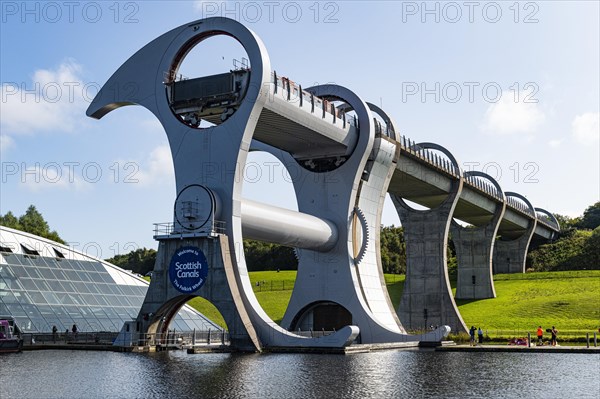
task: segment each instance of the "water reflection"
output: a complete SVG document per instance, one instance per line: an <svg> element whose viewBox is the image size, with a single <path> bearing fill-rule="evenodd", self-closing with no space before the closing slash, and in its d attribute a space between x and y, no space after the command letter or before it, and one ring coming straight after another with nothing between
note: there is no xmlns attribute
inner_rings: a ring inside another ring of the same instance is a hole
<svg viewBox="0 0 600 399"><path fill-rule="evenodd" d="M250 354L207 354L189 355L182 351L150 354L129 354L106 352L60 351L39 351L3 356L0 371L1 397L38 398L146 398L150 397L177 398L381 398L441 397L450 398L501 397L505 398L556 397L597 398L600 391L598 372L600 368L600 354L468 353L422 351L390 351L349 355Z"/></svg>

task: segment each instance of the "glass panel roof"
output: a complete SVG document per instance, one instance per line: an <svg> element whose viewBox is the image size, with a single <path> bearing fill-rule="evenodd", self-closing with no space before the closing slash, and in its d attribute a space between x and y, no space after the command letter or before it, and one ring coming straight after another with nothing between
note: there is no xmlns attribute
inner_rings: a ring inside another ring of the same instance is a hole
<svg viewBox="0 0 600 399"><path fill-rule="evenodd" d="M59 262L55 258L13 253L9 254L3 253L0 268L0 315L13 315L24 332L51 332L54 325L61 331L70 330L73 324L77 324L80 332L119 331L124 322L132 320L137 315L146 294L147 286L125 272L115 267L109 272L101 262L69 259L61 258ZM173 327L179 330L216 330L220 328L187 306L181 310L174 320ZM119 273L119 284L110 276Z"/></svg>

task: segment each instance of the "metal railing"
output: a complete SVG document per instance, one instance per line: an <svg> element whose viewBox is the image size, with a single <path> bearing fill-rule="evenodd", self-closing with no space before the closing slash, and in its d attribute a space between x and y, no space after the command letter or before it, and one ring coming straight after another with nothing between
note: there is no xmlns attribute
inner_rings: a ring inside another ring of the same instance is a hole
<svg viewBox="0 0 600 399"><path fill-rule="evenodd" d="M63 332L59 333L24 333L20 335L23 339L24 346L30 346L54 344L70 344L79 345L83 344L92 345L111 345L118 335L118 332L86 332L68 333Z"/></svg>
<svg viewBox="0 0 600 399"><path fill-rule="evenodd" d="M384 135L388 137L393 137L392 133L391 135L390 125L383 123L375 118L374 117L375 132L377 136L377 134L382 135Z"/></svg>
<svg viewBox="0 0 600 399"><path fill-rule="evenodd" d="M423 161L439 170L457 178L459 177L459 172L453 163L449 160L439 156L435 153L427 149L420 148L416 142L405 136L401 136L399 142L402 150L416 158ZM559 229L555 222L548 217L535 212L523 202L513 197L506 197L506 206L529 217L535 217L546 226L552 229ZM494 185L490 184L475 176L466 176L464 179L465 183L473 188L498 200L502 201L503 197L502 193L496 189Z"/></svg>
<svg viewBox="0 0 600 399"><path fill-rule="evenodd" d="M202 345L230 345L230 334L225 330L210 330L196 330L184 332L180 332L173 330L163 333L148 334L138 333L132 333L129 337L129 342L130 346L151 346L184 348Z"/></svg>
<svg viewBox="0 0 600 399"><path fill-rule="evenodd" d="M507 197L507 206L514 210L519 211L519 212L524 214L535 218L536 216L535 212L528 206L524 203L522 201L518 200L513 197Z"/></svg>
<svg viewBox="0 0 600 399"><path fill-rule="evenodd" d="M436 152L418 146L416 142L405 136L401 136L399 142L402 150L416 158L423 161L437 169L458 179L460 172L450 160L444 157L439 156Z"/></svg>
<svg viewBox="0 0 600 399"><path fill-rule="evenodd" d="M208 225L204 227L197 230L183 231L176 231L174 223L172 222L154 223L154 236L169 236L171 235L176 236L184 234L193 233L206 234L210 235L221 234L226 234L226 221L213 220L212 226Z"/></svg>
<svg viewBox="0 0 600 399"><path fill-rule="evenodd" d="M172 222L166 222L164 223L154 223L154 234L155 236L162 235L168 235L172 234L174 225Z"/></svg>
<svg viewBox="0 0 600 399"><path fill-rule="evenodd" d="M323 330L299 330L289 331L295 334L303 337L314 338L318 338L330 335L335 333L337 331L335 330L327 330L321 329Z"/></svg>
<svg viewBox="0 0 600 399"><path fill-rule="evenodd" d="M464 180L466 184L478 190L487 194L492 197L501 201L503 200L503 195L494 185L490 184L477 176L465 176Z"/></svg>
<svg viewBox="0 0 600 399"><path fill-rule="evenodd" d="M347 124L358 128L359 124L356 115L348 116L342 109L335 107L334 103L316 96L307 91L287 77L279 76L274 70L271 74L274 86L273 93L280 94L288 101L298 101L300 108L305 103L310 104L310 113L315 114L321 114L322 118L331 117L333 124L339 119L344 130ZM400 136L399 141L402 150L416 158L453 177L458 178L461 171L449 160L428 149L420 148L416 142L405 136ZM465 177L465 183L473 188L498 200L502 200L503 196L494 186L474 176ZM536 213L525 204L512 197L507 197L507 207L531 217L536 217ZM173 223L154 223L154 236L164 236L185 234L189 232L175 232ZM212 234L223 234L225 230L225 223L221 221L215 221L212 228L200 229L195 233L214 235ZM374 118L375 133L390 137L390 126ZM538 220L544 225L551 228L557 229L556 223L549 218L538 215Z"/></svg>
<svg viewBox="0 0 600 399"><path fill-rule="evenodd" d="M542 223L544 225L550 228L552 228L556 230L560 230L560 226L552 219L547 215L543 213L537 212L536 211L537 219L538 223Z"/></svg>
<svg viewBox="0 0 600 399"><path fill-rule="evenodd" d="M264 280L260 281L253 282L253 291L258 292L281 291L292 290L294 286L295 281L285 280Z"/></svg>
<svg viewBox="0 0 600 399"><path fill-rule="evenodd" d="M182 348L197 345L229 345L230 341L229 333L224 330L197 330L181 332L173 330L163 333L152 334L132 333L128 337L130 346L145 346L149 345L167 347L177 347ZM118 332L89 332L67 333L64 332L60 333L22 333L23 345L31 347L40 346L57 345L112 345L119 334Z"/></svg>
<svg viewBox="0 0 600 399"><path fill-rule="evenodd" d="M484 335L486 341L503 342L507 343L514 338L528 338L531 344L537 344L538 340L536 331L518 330L516 329L512 330L508 329L502 330L491 330L483 329ZM574 343L585 344L589 347L598 347L598 341L600 337L599 333L595 331L578 330L568 331L570 330L559 331L557 338L558 343L565 342L570 344ZM551 335L544 330L542 341L544 345L550 345ZM468 339L468 333L460 333L464 338ZM457 338L455 334L453 339Z"/></svg>
<svg viewBox="0 0 600 399"><path fill-rule="evenodd" d="M169 84L175 82L181 81L190 79L188 78L190 77L184 76L185 75L179 73L179 74L174 71L176 70L169 70L171 71L166 72L168 71L163 72L163 81L165 84Z"/></svg>
<svg viewBox="0 0 600 399"><path fill-rule="evenodd" d="M336 107L334 103L319 97L303 89L301 85L297 84L288 78L282 76L278 76L276 72L271 73L274 86L274 94L281 94L288 101L297 101L299 106L303 108L304 104L310 105L310 112L313 114L320 114L322 118L330 118L334 123L339 120L344 130L349 125L359 128L358 120L355 115L349 116L343 111ZM387 126L384 131L387 131Z"/></svg>

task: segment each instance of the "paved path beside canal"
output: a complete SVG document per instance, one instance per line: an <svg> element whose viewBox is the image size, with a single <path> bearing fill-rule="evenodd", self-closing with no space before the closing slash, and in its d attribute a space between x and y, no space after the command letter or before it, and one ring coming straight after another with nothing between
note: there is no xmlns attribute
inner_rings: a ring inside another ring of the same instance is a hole
<svg viewBox="0 0 600 399"><path fill-rule="evenodd" d="M534 353L593 353L600 354L600 347L572 346L534 346L530 347L513 345L480 345L476 346L462 345L457 345L450 341L444 341L442 346L434 347L423 345L419 348L419 342L378 344L362 344L354 345L344 348L269 348L266 352L293 353L314 353L347 354L382 351L387 350L419 350L424 347L430 350L446 352L510 352L517 353L521 352ZM28 344L24 345L23 350L45 350L49 349L103 351L123 351L123 348L115 347L110 344L75 343L55 342L43 342L45 343ZM188 353L228 352L228 348L220 345L199 345L188 349ZM138 352L149 350L142 347L130 348ZM168 349L183 349L179 345Z"/></svg>
<svg viewBox="0 0 600 399"><path fill-rule="evenodd" d="M464 352L517 352L540 353L593 353L600 354L600 347L572 346L532 346L532 347L512 345L480 345L476 346L462 345L452 345L437 347L435 351L448 351L453 352L457 351Z"/></svg>

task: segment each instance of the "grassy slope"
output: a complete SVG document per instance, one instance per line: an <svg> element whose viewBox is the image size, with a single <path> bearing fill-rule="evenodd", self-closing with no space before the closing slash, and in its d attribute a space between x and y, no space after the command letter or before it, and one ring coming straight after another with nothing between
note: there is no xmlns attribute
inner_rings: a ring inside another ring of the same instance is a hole
<svg viewBox="0 0 600 399"><path fill-rule="evenodd" d="M575 272L559 272L501 275L494 276L497 298L493 299L470 301L457 301L461 313L467 325L476 325L489 330L515 330L530 331L540 324L545 328L555 325L562 333L571 330L583 330L596 331L600 325L600 271L577 271ZM266 312L274 321L279 322L282 318L290 298L296 271L283 271L279 272L250 272L250 278L258 300ZM405 276L386 275L386 280L391 300L396 308L399 304ZM204 300L196 297L191 304L212 319L223 325L222 319L214 307ZM255 282L264 282L262 285L257 286Z"/></svg>
<svg viewBox="0 0 600 399"><path fill-rule="evenodd" d="M279 323L283 317L285 311L290 299L292 290L296 276L296 271L284 271L276 272L256 272L250 273L250 279L258 300L262 307L275 322ZM217 324L223 327L226 327L225 321L214 305L205 299L198 297L189 301L188 304L195 308ZM259 285L255 285L258 281Z"/></svg>
<svg viewBox="0 0 600 399"><path fill-rule="evenodd" d="M570 330L587 330L596 331L600 325L600 271L582 271L580 272L561 272L533 273L522 275L503 275L495 276L495 287L498 298L473 301L457 301L461 314L468 325L482 325L487 329L502 330L533 330L540 324L545 329L554 325L564 333Z"/></svg>
<svg viewBox="0 0 600 399"><path fill-rule="evenodd" d="M186 303L196 309L208 318L220 326L226 328L226 324L221 314L212 303L205 299L200 297L196 297Z"/></svg>

